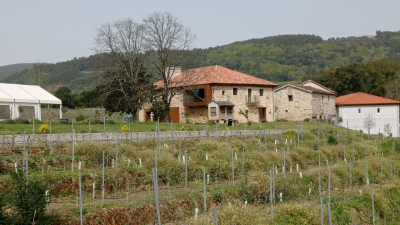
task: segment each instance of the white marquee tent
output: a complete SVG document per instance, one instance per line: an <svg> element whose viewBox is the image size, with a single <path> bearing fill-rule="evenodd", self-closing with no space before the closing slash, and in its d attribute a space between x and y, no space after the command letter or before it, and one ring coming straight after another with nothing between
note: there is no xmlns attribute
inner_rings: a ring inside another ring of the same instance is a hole
<svg viewBox="0 0 400 225"><path fill-rule="evenodd" d="M12 119L21 118L25 118L29 119L35 117L35 119L41 120L41 104L53 104L60 105L60 118L62 118L62 101L51 94L39 86L31 85L9 84L4 83L0 83L0 120Z"/></svg>

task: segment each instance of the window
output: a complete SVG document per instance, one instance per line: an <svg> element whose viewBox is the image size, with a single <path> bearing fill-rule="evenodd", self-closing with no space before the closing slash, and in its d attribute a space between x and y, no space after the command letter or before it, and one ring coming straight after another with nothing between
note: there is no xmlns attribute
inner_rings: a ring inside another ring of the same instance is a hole
<svg viewBox="0 0 400 225"><path fill-rule="evenodd" d="M205 100L205 90L203 89L193 89L191 90L187 90L185 91L186 95L186 103L204 102Z"/></svg>
<svg viewBox="0 0 400 225"><path fill-rule="evenodd" d="M220 107L220 116L225 116L225 107Z"/></svg>
<svg viewBox="0 0 400 225"><path fill-rule="evenodd" d="M293 95L289 95L288 98L289 101L293 101Z"/></svg>
<svg viewBox="0 0 400 225"><path fill-rule="evenodd" d="M210 116L212 117L216 117L217 115L216 111L216 107L210 107Z"/></svg>
<svg viewBox="0 0 400 225"><path fill-rule="evenodd" d="M330 96L328 96L328 102L330 100Z"/></svg>
<svg viewBox="0 0 400 225"><path fill-rule="evenodd" d="M377 108L377 112L379 115L380 111L380 108Z"/></svg>
<svg viewBox="0 0 400 225"><path fill-rule="evenodd" d="M225 108L227 109L227 116L232 116L233 114L233 107L229 107Z"/></svg>
<svg viewBox="0 0 400 225"><path fill-rule="evenodd" d="M324 100L324 96L322 96L322 102Z"/></svg>
<svg viewBox="0 0 400 225"><path fill-rule="evenodd" d="M233 95L237 95L237 88L233 88Z"/></svg>
<svg viewBox="0 0 400 225"><path fill-rule="evenodd" d="M226 94L225 93L225 91L222 91L222 95Z"/></svg>
<svg viewBox="0 0 400 225"><path fill-rule="evenodd" d="M10 107L9 105L0 105L0 119L9 119L11 118Z"/></svg>
<svg viewBox="0 0 400 225"><path fill-rule="evenodd" d="M359 113L361 113L361 109L359 107L358 112Z"/></svg>
<svg viewBox="0 0 400 225"><path fill-rule="evenodd" d="M285 110L285 113L288 113L288 110Z"/></svg>
<svg viewBox="0 0 400 225"><path fill-rule="evenodd" d="M263 89L260 89L260 96L263 96Z"/></svg>

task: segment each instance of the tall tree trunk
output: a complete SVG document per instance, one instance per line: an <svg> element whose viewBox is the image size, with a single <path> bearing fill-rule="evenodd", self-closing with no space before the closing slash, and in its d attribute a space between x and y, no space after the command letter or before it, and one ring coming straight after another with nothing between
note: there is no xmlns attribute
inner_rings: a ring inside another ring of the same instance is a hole
<svg viewBox="0 0 400 225"><path fill-rule="evenodd" d="M130 113L132 117L132 122L137 122L137 115L138 109L136 108L133 109L132 110L131 108Z"/></svg>
<svg viewBox="0 0 400 225"><path fill-rule="evenodd" d="M165 103L164 101L165 107L165 121L163 122L169 122L169 118L170 108L170 103Z"/></svg>

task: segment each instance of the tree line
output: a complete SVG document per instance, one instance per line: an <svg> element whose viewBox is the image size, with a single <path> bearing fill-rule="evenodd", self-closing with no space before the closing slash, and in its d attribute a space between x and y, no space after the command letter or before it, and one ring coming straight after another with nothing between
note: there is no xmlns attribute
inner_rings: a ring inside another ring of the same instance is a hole
<svg viewBox="0 0 400 225"><path fill-rule="evenodd" d="M399 63L384 59L367 63L353 62L336 68L332 67L325 70L318 76L316 77L307 76L303 77L303 81L311 79L337 92L338 96L349 94L357 92L362 92L393 99L400 100L400 94L397 90L400 83L400 67Z"/></svg>

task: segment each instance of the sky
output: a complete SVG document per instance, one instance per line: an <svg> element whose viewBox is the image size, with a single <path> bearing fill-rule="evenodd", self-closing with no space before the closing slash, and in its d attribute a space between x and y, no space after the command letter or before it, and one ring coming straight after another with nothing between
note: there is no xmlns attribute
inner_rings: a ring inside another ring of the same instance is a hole
<svg viewBox="0 0 400 225"><path fill-rule="evenodd" d="M31 63L40 62L53 63L69 60L75 57L86 57L95 53L93 49L96 30L101 24L107 23L126 18L131 18L138 22L148 15L156 11L172 13L197 36L195 44L196 48L205 48L228 44L237 41L283 34L315 34L323 38L373 35L377 30L388 31L395 31L400 30L400 0L272 0L247 1L237 0L204 0L200 1L190 0L145 0L115 0L111 1L99 0L70 0L66 1L48 0L39 0L35 1L25 0L0 0L0 66L19 63Z"/></svg>

